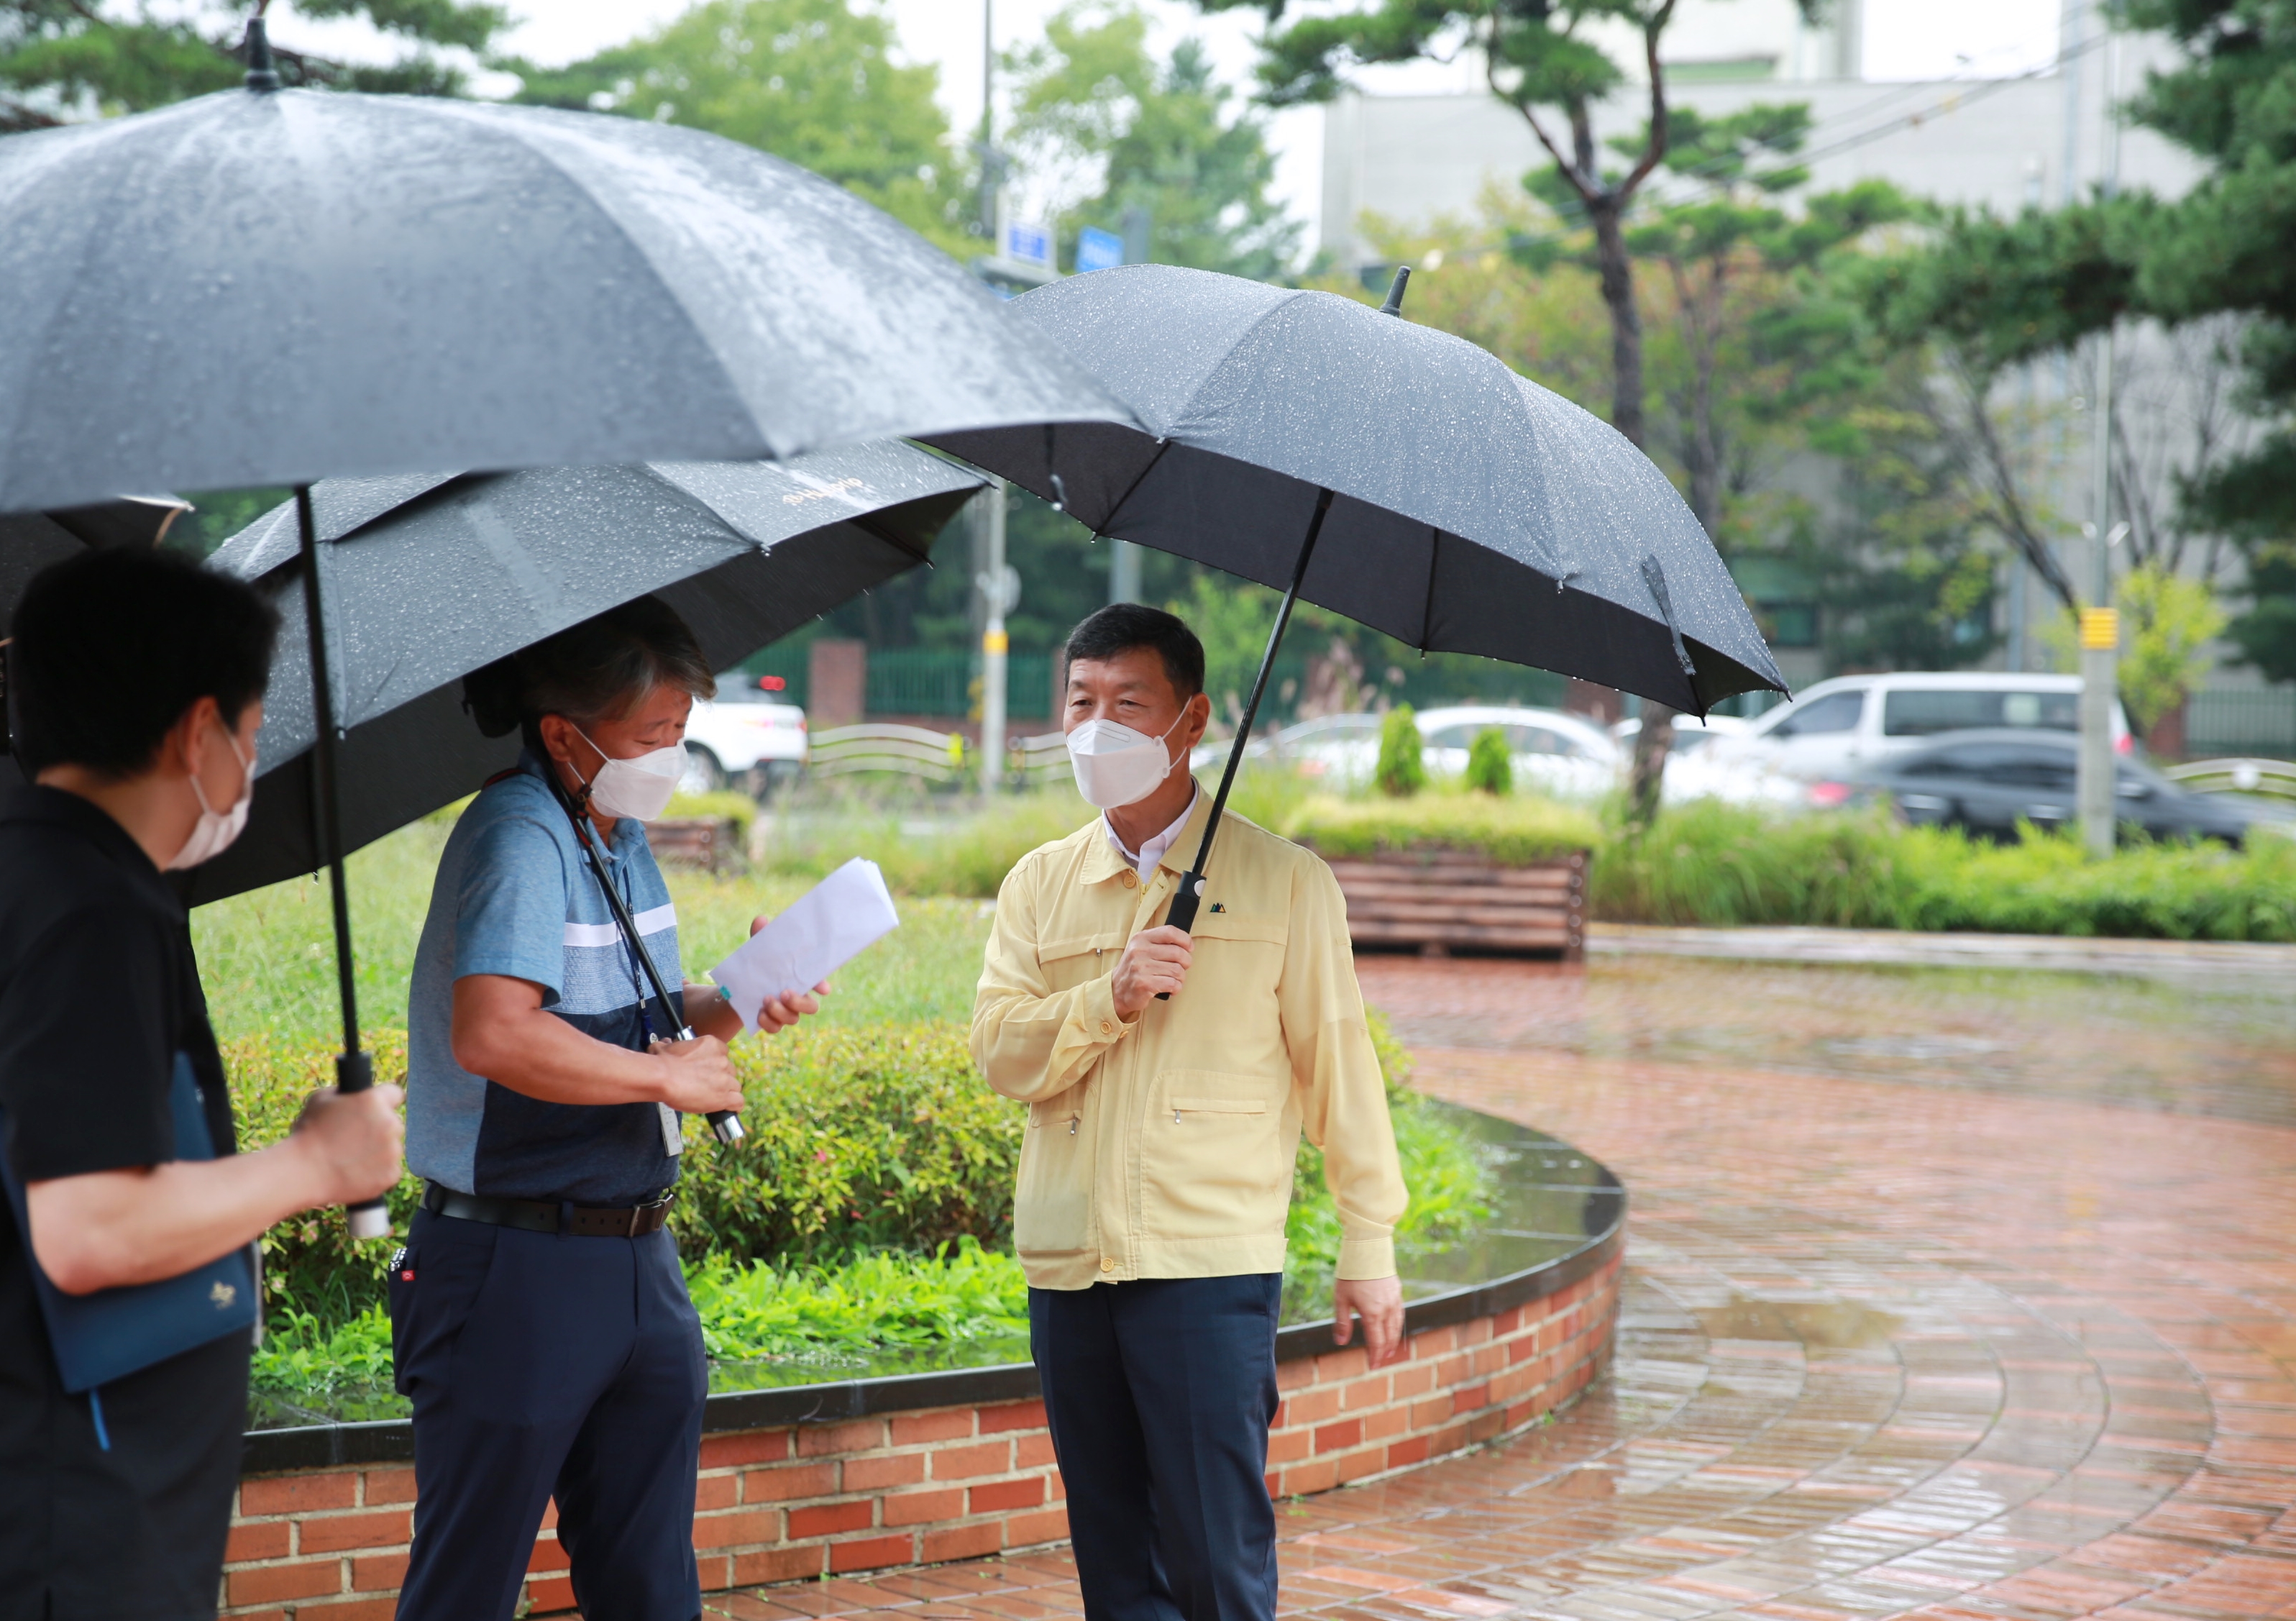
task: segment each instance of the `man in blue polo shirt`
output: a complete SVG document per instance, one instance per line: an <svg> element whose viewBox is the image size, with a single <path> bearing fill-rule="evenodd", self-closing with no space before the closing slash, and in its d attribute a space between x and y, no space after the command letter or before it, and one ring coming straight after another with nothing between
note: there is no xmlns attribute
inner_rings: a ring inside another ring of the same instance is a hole
<svg viewBox="0 0 2296 1621"><path fill-rule="evenodd" d="M665 1222L683 1143L680 1115L740 1108L742 1096L726 1048L742 1023L711 985L685 987L685 1042L667 1029L578 835L585 829L666 985L681 983L675 910L644 835L685 769L682 739L692 700L714 689L694 638L669 608L646 597L565 631L471 678L464 690L475 720L492 736L520 728L527 745L518 768L484 790L460 818L441 861L410 988L407 1163L429 1185L390 1285L398 1386L413 1400L417 1493L412 1555L397 1613L402 1621L510 1621L545 1508L554 1496L576 1597L588 1621L682 1621L701 1610L691 1528L706 1376L700 1329ZM815 1008L809 997L768 1005L758 1023L769 1032Z"/></svg>

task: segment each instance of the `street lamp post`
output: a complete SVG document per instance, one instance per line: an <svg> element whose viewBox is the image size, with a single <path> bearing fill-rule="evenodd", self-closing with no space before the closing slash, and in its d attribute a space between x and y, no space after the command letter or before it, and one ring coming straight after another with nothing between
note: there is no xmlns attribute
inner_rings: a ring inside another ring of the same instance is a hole
<svg viewBox="0 0 2296 1621"><path fill-rule="evenodd" d="M2112 728L2117 692L2119 625L2113 601L2111 555L2112 545L2111 465L2115 350L2114 330L2108 325L2098 340L2096 380L2091 401L2093 438L2090 604L2079 613L2079 656L2082 684L2076 801L2085 846L2092 856L2109 857L2115 847L2117 814L2117 762ZM2119 144L2117 109L2119 38L2109 30L2105 43L2104 86L2105 146L2101 195L2109 200L2116 188Z"/></svg>
<svg viewBox="0 0 2296 1621"><path fill-rule="evenodd" d="M982 703L980 772L982 793L993 795L1002 785L1006 767L1008 642L1005 618L1018 605L1021 585L1018 572L1005 562L1006 487L1004 480L991 476L987 489L976 499L980 505L981 567L974 580L985 608L982 638Z"/></svg>

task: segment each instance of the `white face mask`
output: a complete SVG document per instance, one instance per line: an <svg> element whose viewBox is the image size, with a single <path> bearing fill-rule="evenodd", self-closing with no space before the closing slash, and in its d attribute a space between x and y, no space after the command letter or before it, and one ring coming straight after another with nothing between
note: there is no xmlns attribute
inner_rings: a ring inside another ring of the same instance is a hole
<svg viewBox="0 0 2296 1621"><path fill-rule="evenodd" d="M255 775L253 757L242 754L235 738L226 728L224 737L244 771L243 786L234 803L226 811L217 811L210 805L197 773L193 774L190 783L201 806L201 816L185 844L165 865L165 870L178 870L195 867L218 855L236 840L244 827L250 815Z"/></svg>
<svg viewBox="0 0 2296 1621"><path fill-rule="evenodd" d="M1119 808L1138 802L1154 792L1177 764L1163 745L1185 715L1185 710L1165 734L1152 737L1116 722L1096 719L1084 722L1067 733L1066 740L1078 791L1089 804L1103 810Z"/></svg>
<svg viewBox="0 0 2296 1621"><path fill-rule="evenodd" d="M604 758L594 778L586 781L591 808L607 816L649 821L660 819L688 769L687 751L682 742L629 759ZM577 728L577 733L603 757L605 752Z"/></svg>

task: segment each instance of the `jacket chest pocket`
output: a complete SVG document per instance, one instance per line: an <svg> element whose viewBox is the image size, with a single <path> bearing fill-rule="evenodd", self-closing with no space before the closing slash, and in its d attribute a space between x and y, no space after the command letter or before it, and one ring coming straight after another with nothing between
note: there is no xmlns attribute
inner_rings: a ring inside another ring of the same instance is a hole
<svg viewBox="0 0 2296 1621"><path fill-rule="evenodd" d="M1039 969L1052 992L1065 992L1112 972L1127 939L1120 931L1111 930L1049 941L1038 945L1037 954Z"/></svg>
<svg viewBox="0 0 2296 1621"><path fill-rule="evenodd" d="M1140 1131L1147 1238L1168 1239L1212 1238L1264 1230L1272 1209L1280 1224L1292 1170L1283 1126L1289 1082L1285 1078L1218 1071L1175 1069L1159 1074L1149 1114Z"/></svg>
<svg viewBox="0 0 2296 1621"><path fill-rule="evenodd" d="M1288 935L1285 918L1209 910L1200 914L1190 934L1194 946L1191 974L1214 979L1227 993L1251 999L1272 997L1281 976Z"/></svg>

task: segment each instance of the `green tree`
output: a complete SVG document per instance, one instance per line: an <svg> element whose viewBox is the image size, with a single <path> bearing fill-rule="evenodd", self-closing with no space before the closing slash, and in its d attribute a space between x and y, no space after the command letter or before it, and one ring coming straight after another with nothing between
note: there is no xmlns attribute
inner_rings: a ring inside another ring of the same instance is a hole
<svg viewBox="0 0 2296 1621"><path fill-rule="evenodd" d="M1282 275L1296 253L1300 227L1267 193L1275 171L1263 119L1228 107L1234 93L1215 79L1204 46L1193 37L1178 42L1168 62L1159 63L1147 45L1148 18L1132 0L1075 0L1047 21L1044 42L1006 57L1005 69L1016 76L1012 147L1043 166L1076 162L1099 170L1098 191L1065 211L1064 226L1094 226L1124 235L1136 212L1148 218L1152 260L1268 280Z"/></svg>
<svg viewBox="0 0 2296 1621"><path fill-rule="evenodd" d="M660 119L704 128L783 157L845 186L954 251L963 251L970 181L957 170L947 121L936 100L938 69L896 64L893 21L870 0L708 0L652 33L556 70L521 65L523 101Z"/></svg>
<svg viewBox="0 0 2296 1621"><path fill-rule="evenodd" d="M78 118L144 111L239 84L244 70L242 46L248 5L213 0L161 7L143 0L132 9L101 6L91 0L0 0L0 132L50 126ZM467 78L456 57L438 54L441 50L482 55L508 21L507 7L480 0L299 0L291 9L313 19L361 18L403 47L385 63L353 63L291 50L275 49L283 82L316 87L448 95L463 94Z"/></svg>
<svg viewBox="0 0 2296 1621"><path fill-rule="evenodd" d="M2204 676L2209 663L2209 646L2224 631L2228 619L2207 584L2149 564L2131 571L2119 583L2119 605L2122 612L2124 648L2119 672L2120 693L2139 733L2150 733L2164 717L2182 709Z"/></svg>
<svg viewBox="0 0 2296 1621"><path fill-rule="evenodd" d="M1506 733L1499 728L1490 727L1477 733L1471 744L1464 775L1464 786L1470 789L1502 797L1512 791L1512 761Z"/></svg>

